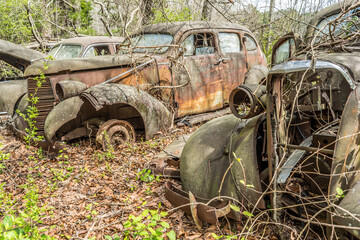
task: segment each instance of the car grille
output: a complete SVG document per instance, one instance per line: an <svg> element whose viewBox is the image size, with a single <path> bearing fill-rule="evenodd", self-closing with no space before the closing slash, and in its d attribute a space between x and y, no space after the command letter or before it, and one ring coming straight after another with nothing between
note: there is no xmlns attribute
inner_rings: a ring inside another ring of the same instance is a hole
<svg viewBox="0 0 360 240"><path fill-rule="evenodd" d="M50 80L47 76L44 83L43 81L41 88L37 88L37 81L33 78L28 78L28 89L29 97L31 97L35 92L36 90L36 94L35 96L39 98L35 106L36 106L37 109L39 114L35 120L36 121L35 125L37 128L37 135L42 136L44 136L44 127L45 121L48 115L54 106L55 100L55 99Z"/></svg>

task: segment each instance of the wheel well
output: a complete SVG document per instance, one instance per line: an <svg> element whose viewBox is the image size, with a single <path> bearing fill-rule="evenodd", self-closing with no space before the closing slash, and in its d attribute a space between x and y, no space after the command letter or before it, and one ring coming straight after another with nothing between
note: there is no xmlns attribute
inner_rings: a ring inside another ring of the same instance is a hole
<svg viewBox="0 0 360 240"><path fill-rule="evenodd" d="M58 138L73 130L84 126L84 124L87 120L96 118L106 121L112 119L124 120L129 122L134 128L138 138L145 138L146 134L145 122L138 110L134 107L130 105L123 103L116 104L110 105L106 105L98 111L89 103L85 101L76 118L66 123L60 128L56 131L56 138Z"/></svg>

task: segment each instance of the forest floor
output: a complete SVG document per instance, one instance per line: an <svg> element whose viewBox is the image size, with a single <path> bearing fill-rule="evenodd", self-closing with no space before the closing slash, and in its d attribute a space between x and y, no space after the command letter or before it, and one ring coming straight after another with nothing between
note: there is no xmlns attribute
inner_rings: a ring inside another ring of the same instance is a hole
<svg viewBox="0 0 360 240"><path fill-rule="evenodd" d="M173 206L164 197L164 183L168 180L180 185L179 180L155 176L147 170L152 160L170 143L177 137L194 131L197 127L189 128L185 127L158 136L151 140L130 144L105 151L96 149L94 142L87 139L66 145L66 149L58 154L42 152L33 147L27 148L25 143L16 138L13 133L5 129L0 130L1 153L0 166L0 223L4 215L11 214L20 215L28 220L32 218L33 225L46 234L57 239L125 239L143 239L150 235L154 237L149 239L193 239L221 239L243 239L239 234L243 229L243 223L236 223L223 218L218 225L210 225L205 223L200 232L196 227L191 217L187 216L180 210L173 210ZM244 239L277 239L278 230L265 224L252 229ZM292 238L290 233L287 239Z"/></svg>

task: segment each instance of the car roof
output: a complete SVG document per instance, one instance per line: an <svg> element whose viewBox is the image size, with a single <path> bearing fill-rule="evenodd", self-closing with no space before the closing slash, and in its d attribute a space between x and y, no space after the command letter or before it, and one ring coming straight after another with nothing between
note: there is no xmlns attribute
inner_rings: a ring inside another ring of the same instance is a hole
<svg viewBox="0 0 360 240"><path fill-rule="evenodd" d="M227 22L221 22L199 21L184 21L182 22L170 22L154 24L147 26L144 27L140 30L135 33L136 36L136 34L145 33L163 33L173 35L177 34L179 32L184 32L191 29L205 29L203 28L212 29L240 29L249 32L251 31L247 28L238 24Z"/></svg>
<svg viewBox="0 0 360 240"><path fill-rule="evenodd" d="M85 37L78 37L66 39L59 42L59 44L68 44L72 43L73 44L77 44L85 46L95 43L119 43L123 42L124 38L122 37L117 37L99 36L87 36Z"/></svg>

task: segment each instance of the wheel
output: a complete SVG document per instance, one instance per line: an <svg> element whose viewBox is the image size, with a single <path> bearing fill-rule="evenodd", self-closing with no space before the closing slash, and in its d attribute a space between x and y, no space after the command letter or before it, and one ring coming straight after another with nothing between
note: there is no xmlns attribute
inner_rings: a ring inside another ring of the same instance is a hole
<svg viewBox="0 0 360 240"><path fill-rule="evenodd" d="M107 121L99 126L99 129L96 136L96 141L97 145L103 149L104 151L107 150L107 149L109 145L116 146L123 144L127 142L135 142L135 131L132 125L128 122L124 120L119 120L113 119Z"/></svg>

